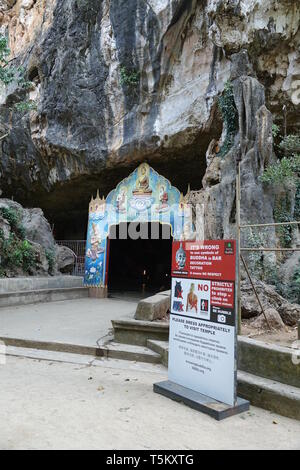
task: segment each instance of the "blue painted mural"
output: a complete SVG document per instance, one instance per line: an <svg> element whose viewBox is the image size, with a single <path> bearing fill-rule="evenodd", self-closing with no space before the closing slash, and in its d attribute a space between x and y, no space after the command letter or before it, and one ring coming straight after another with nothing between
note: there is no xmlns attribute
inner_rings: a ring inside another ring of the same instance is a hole
<svg viewBox="0 0 300 470"><path fill-rule="evenodd" d="M192 239L193 229L191 208L186 203L186 199L167 179L160 175L147 164L143 163L127 178L118 184L115 190L111 191L105 200L98 195L90 201L86 250L85 273L85 285L92 287L107 287L106 270L108 251L108 238L111 226L126 222L157 222L170 225L173 238L177 240L183 240Z"/></svg>

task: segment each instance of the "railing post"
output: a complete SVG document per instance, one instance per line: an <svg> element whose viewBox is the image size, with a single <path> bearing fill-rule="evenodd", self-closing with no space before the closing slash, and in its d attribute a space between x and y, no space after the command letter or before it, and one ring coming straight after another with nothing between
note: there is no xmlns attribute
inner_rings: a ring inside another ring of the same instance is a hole
<svg viewBox="0 0 300 470"><path fill-rule="evenodd" d="M237 237L237 265L238 287L237 305L238 317L238 333L240 336L241 332L242 319L241 306L241 258L240 260L241 254L241 243L240 228L241 224L240 211L241 198L240 181L240 160L238 163L238 167L236 179L236 215Z"/></svg>

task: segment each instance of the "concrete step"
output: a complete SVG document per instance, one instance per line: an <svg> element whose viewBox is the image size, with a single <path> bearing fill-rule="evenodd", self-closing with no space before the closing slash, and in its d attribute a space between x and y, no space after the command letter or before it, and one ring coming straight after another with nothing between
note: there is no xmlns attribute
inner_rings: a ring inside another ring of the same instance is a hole
<svg viewBox="0 0 300 470"><path fill-rule="evenodd" d="M291 348L275 345L241 336L238 336L238 369L245 372L256 375L292 386L300 388L300 362L292 358L299 359L300 352ZM168 365L168 350L164 351L160 350L158 345L168 341L169 331L169 324L162 322L155 322L135 320L118 320L112 322L114 330L115 338L118 342L133 344L144 345L149 347L162 355L164 365ZM155 342L149 343L150 340Z"/></svg>
<svg viewBox="0 0 300 470"><path fill-rule="evenodd" d="M0 279L0 294L14 292L33 291L43 289L69 288L78 287L83 287L83 277L66 275L62 275L58 276L37 277L33 276L29 277L11 278L6 278Z"/></svg>
<svg viewBox="0 0 300 470"><path fill-rule="evenodd" d="M167 341L152 340L148 340L147 343L147 347L160 355L161 361L164 366L168 367L168 362L169 346L169 342Z"/></svg>
<svg viewBox="0 0 300 470"><path fill-rule="evenodd" d="M32 304L43 302L50 302L68 300L73 300L77 299L86 298L89 296L89 290L84 287L73 287L69 288L62 288L40 289L30 291L28 290L16 292L9 292L0 294L0 308L14 306Z"/></svg>
<svg viewBox="0 0 300 470"><path fill-rule="evenodd" d="M121 343L128 344L132 344L142 346L147 346L147 340L152 339L162 341L167 341L169 337L169 324L165 322L156 321L156 322L136 320L130 319L126 320L113 320L112 323L114 331L114 337L116 341Z"/></svg>
<svg viewBox="0 0 300 470"><path fill-rule="evenodd" d="M26 358L34 360L82 365L95 367L116 368L119 370L144 371L145 372L156 373L165 378L167 373L166 368L160 364L135 361L120 359L101 357L101 358L85 354L83 355L56 351L52 351L8 346L6 349L6 354L7 358L11 356L14 357Z"/></svg>
<svg viewBox="0 0 300 470"><path fill-rule="evenodd" d="M0 337L0 341L3 341L8 348L20 348L27 349L31 355L33 350L46 351L84 355L87 355L100 358L109 358L140 362L156 364L161 364L161 358L159 354L146 347L131 345L116 343L110 340L103 341L103 344L93 346L91 345L51 342L31 340L22 338ZM29 354L29 358L36 358ZM107 338L112 338L108 336Z"/></svg>
<svg viewBox="0 0 300 470"><path fill-rule="evenodd" d="M245 337L239 336L238 341L238 369L248 373L296 387L300 388L300 360L296 361L292 358L299 352L290 348L251 339Z"/></svg>
<svg viewBox="0 0 300 470"><path fill-rule="evenodd" d="M292 386L244 372L240 371L238 373L238 396L239 396L250 401L251 405L275 412L280 415L295 419L300 420L300 389Z"/></svg>
<svg viewBox="0 0 300 470"><path fill-rule="evenodd" d="M157 364L161 363L161 355L149 348L141 346L124 344L112 342L106 345L106 349L105 349L107 353L106 357L110 358L127 360Z"/></svg>

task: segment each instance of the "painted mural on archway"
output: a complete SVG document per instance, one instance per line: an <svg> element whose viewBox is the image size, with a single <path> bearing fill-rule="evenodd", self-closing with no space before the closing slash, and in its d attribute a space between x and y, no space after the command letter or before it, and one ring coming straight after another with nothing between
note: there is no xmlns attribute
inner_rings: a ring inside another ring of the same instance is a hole
<svg viewBox="0 0 300 470"><path fill-rule="evenodd" d="M159 174L147 164L143 162L135 171L122 181L118 185L106 198L100 198L98 191L96 198L92 197L89 208L89 218L87 235L85 269L85 285L91 287L107 287L106 270L108 252L108 238L111 226L126 222L157 222L170 225L173 239L178 240L184 240L193 239L192 211L186 202L187 198L181 193L165 178Z"/></svg>

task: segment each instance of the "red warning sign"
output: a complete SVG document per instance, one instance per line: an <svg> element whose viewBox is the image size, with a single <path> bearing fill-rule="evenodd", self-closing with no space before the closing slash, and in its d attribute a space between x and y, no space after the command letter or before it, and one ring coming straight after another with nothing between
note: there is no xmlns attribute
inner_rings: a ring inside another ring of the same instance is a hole
<svg viewBox="0 0 300 470"><path fill-rule="evenodd" d="M235 281L236 247L236 242L233 240L208 240L200 242L173 242L172 269L172 276L177 277L199 279L206 279L220 281Z"/></svg>

